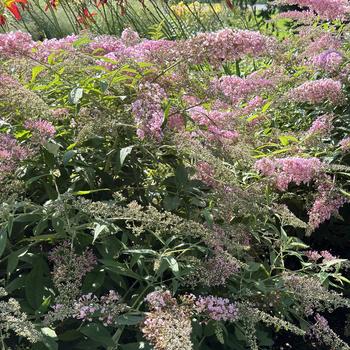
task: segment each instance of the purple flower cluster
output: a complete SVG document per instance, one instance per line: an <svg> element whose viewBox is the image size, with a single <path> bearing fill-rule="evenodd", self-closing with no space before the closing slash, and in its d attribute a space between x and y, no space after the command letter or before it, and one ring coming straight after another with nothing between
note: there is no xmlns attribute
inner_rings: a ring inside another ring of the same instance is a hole
<svg viewBox="0 0 350 350"><path fill-rule="evenodd" d="M287 157L288 158L274 159L264 158L256 162L255 167L261 174L273 178L276 186L279 190L283 191L287 190L290 183L295 183L296 185L307 184L313 180L322 172L323 166L321 162L318 158L309 158Z"/></svg>
<svg viewBox="0 0 350 350"><path fill-rule="evenodd" d="M117 316L123 311L125 310L126 306L119 303L120 297L114 290L110 290L108 294L100 297L100 299L96 296L91 293L82 296L74 303L73 307L74 311L73 316L80 320L87 321L91 321L95 318L99 319L105 326L115 324Z"/></svg>
<svg viewBox="0 0 350 350"><path fill-rule="evenodd" d="M224 144L227 143L231 143L237 141L239 134L236 130L232 130L231 126L233 121L234 114L230 112L223 112L218 110L214 110L208 111L204 108L200 106L189 108L189 114L192 120L200 126L204 126L206 128L204 130L200 129L192 133L192 136L201 136L205 139L209 141L218 141Z"/></svg>
<svg viewBox="0 0 350 350"><path fill-rule="evenodd" d="M213 167L207 162L201 161L196 164L196 174L197 178L210 187L215 187L216 183L217 183L214 177L214 171Z"/></svg>
<svg viewBox="0 0 350 350"><path fill-rule="evenodd" d="M50 261L54 264L53 276L55 285L60 287L60 284L65 284L71 282L75 284L79 287L84 276L93 269L97 262L96 258L92 251L88 249L84 251L82 255L78 255L72 250L68 241L67 241L57 246L50 252L48 257Z"/></svg>
<svg viewBox="0 0 350 350"><path fill-rule="evenodd" d="M272 51L275 45L273 40L257 32L245 30L233 30L228 28L212 33L201 33L196 35L195 37L184 42L180 51L181 51L183 57L188 57L188 62L196 64L201 64L207 62L215 66L219 66L226 62L234 61L248 55L255 57L273 52Z"/></svg>
<svg viewBox="0 0 350 350"><path fill-rule="evenodd" d="M215 256L207 260L203 265L204 269L203 274L204 282L209 286L215 286L224 285L229 277L235 274L240 270L240 266L235 258L231 257L229 254L222 251L217 251Z"/></svg>
<svg viewBox="0 0 350 350"><path fill-rule="evenodd" d="M212 33L200 33L191 39L175 41L165 40L141 40L135 32L128 29L122 33L121 39L117 39L106 36L99 37L88 46L92 50L102 49L108 58L118 62L127 59L132 59L137 61L158 62L164 63L179 60L191 64L202 64L207 62L215 66L219 66L226 62L233 61L241 58L247 55L258 56L271 52L274 46L273 40L257 32L242 30L235 31L231 29L225 29ZM100 64L104 65L110 69L114 68L115 64L100 61Z"/></svg>
<svg viewBox="0 0 350 350"><path fill-rule="evenodd" d="M203 313L208 315L212 319L218 321L228 321L233 322L237 320L238 316L238 309L236 304L229 301L229 299L219 297L209 296L199 296L195 304L196 309L198 313L202 314Z"/></svg>
<svg viewBox="0 0 350 350"><path fill-rule="evenodd" d="M308 23L314 21L316 16L315 16L314 12L310 11L285 11L287 12L282 12L276 15L276 18L281 19L288 19L305 23Z"/></svg>
<svg viewBox="0 0 350 350"><path fill-rule="evenodd" d="M316 56L311 59L311 64L317 68L318 68L327 72L333 72L337 70L343 61L343 56L339 51L333 50L328 50Z"/></svg>
<svg viewBox="0 0 350 350"><path fill-rule="evenodd" d="M75 35L70 35L60 39L55 39L57 38L50 39L46 39L41 43L36 44L35 48L34 53L35 58L42 61L46 61L49 56L53 53L57 53L64 50L72 51L74 49L72 45L75 41L79 39L79 36Z"/></svg>

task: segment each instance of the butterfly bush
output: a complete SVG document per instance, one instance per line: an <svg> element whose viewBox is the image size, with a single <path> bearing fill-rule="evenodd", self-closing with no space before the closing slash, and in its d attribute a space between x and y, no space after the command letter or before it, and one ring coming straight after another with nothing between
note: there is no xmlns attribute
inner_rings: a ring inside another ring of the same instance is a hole
<svg viewBox="0 0 350 350"><path fill-rule="evenodd" d="M9 58L26 56L31 54L35 44L30 34L19 31L15 31L17 32L12 32L4 34L0 34L0 56L2 57Z"/></svg>
<svg viewBox="0 0 350 350"><path fill-rule="evenodd" d="M206 297L200 296L195 304L196 308L199 313L207 313L210 318L217 321L235 321L238 316L238 309L236 305L232 303L227 299L223 298L210 296Z"/></svg>
<svg viewBox="0 0 350 350"><path fill-rule="evenodd" d="M322 18L331 20L336 19L345 19L350 12L350 6L347 0L279 0L278 3L280 4L297 5L301 7L305 7L309 8L309 10L313 11Z"/></svg>
<svg viewBox="0 0 350 350"><path fill-rule="evenodd" d="M21 144L14 138L10 135L0 135L0 167L1 177L6 176L7 173L11 173L15 171L19 165L21 161L23 161L31 154L31 150L26 146Z"/></svg>
<svg viewBox="0 0 350 350"><path fill-rule="evenodd" d="M343 60L343 57L341 53L337 51L329 50L328 50L312 58L311 63L318 68L328 72L332 72L338 69L341 64Z"/></svg>
<svg viewBox="0 0 350 350"><path fill-rule="evenodd" d="M319 117L313 122L310 128L307 132L307 134L311 136L318 135L326 135L331 131L333 127L332 120L333 116L331 115L327 115L327 114Z"/></svg>
<svg viewBox="0 0 350 350"><path fill-rule="evenodd" d="M39 140L41 142L49 138L51 138L55 135L56 131L54 126L49 122L45 120L37 119L39 120L26 120L24 123L24 127L32 132Z"/></svg>
<svg viewBox="0 0 350 350"><path fill-rule="evenodd" d="M324 78L326 79L322 79L314 81L306 82L290 91L289 96L293 101L301 103L306 102L312 104L318 104L323 102L328 101L334 104L339 104L343 103L344 99L341 82L331 79Z"/></svg>
<svg viewBox="0 0 350 350"><path fill-rule="evenodd" d="M60 347L132 348L151 347L158 350L213 348L249 348L255 350L270 343L278 347L287 333L293 348L307 342L347 349L346 338L330 330L337 308L340 313L350 308L346 295L347 265L340 242L347 242L346 217L349 199L348 68L347 24L338 25L348 14L348 3L340 0L309 1L285 0L278 4L298 5L301 10L278 14L277 19L291 18L299 21L285 27L282 36L269 23L260 32L237 28L224 28L211 32L192 33L188 38L160 39L146 38L128 27L119 37L88 32L38 42L23 32L0 33L0 183L2 188L0 206L0 269L6 294L0 289L1 303L0 338L7 347L34 342ZM81 25L100 24L98 14L82 5L76 15ZM99 14L111 3L102 0L98 5ZM67 4L52 2L50 11ZM345 227L334 238L334 227Z"/></svg>
<svg viewBox="0 0 350 350"><path fill-rule="evenodd" d="M138 128L137 130L137 134L142 140L146 135L154 138L157 140L161 140L162 136L162 125L164 121L164 113L162 107L162 103L166 98L166 93L158 84L146 83L138 88L140 91L138 95L138 99L132 104L132 111Z"/></svg>
<svg viewBox="0 0 350 350"><path fill-rule="evenodd" d="M260 173L273 179L276 186L279 190L283 191L287 190L290 183L295 183L296 185L307 184L316 179L322 172L323 166L321 162L318 158L285 158L269 159L265 158L257 161L255 167Z"/></svg>

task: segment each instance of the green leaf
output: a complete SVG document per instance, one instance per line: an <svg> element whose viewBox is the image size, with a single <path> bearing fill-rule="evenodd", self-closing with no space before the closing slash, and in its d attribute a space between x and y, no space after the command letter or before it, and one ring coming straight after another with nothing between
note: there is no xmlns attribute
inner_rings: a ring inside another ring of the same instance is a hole
<svg viewBox="0 0 350 350"><path fill-rule="evenodd" d="M56 340L57 336L56 332L52 329L48 327L45 327L41 329L41 332L46 336L51 338L55 338Z"/></svg>
<svg viewBox="0 0 350 350"><path fill-rule="evenodd" d="M135 313L131 312L129 313L123 314L117 317L117 321L118 325L135 325L139 324L144 320L144 316L142 314L134 312Z"/></svg>
<svg viewBox="0 0 350 350"><path fill-rule="evenodd" d="M179 267L178 263L175 258L171 256L167 256L165 257L163 256L161 260L159 271L159 273L162 273L169 268L170 268L175 276L178 276L179 274Z"/></svg>
<svg viewBox="0 0 350 350"><path fill-rule="evenodd" d="M100 324L94 323L90 323L80 329L80 332L89 338L100 343L101 344L107 347L112 347L114 344L113 340L111 335L105 327Z"/></svg>
<svg viewBox="0 0 350 350"><path fill-rule="evenodd" d="M155 251L150 249L127 249L129 250L124 250L123 253L134 254L147 255L151 255L156 256L159 254Z"/></svg>
<svg viewBox="0 0 350 350"><path fill-rule="evenodd" d="M102 225L98 223L97 222L94 229L94 233L93 242L91 243L95 244L94 243L100 234L104 231L108 231L108 226L106 225Z"/></svg>
<svg viewBox="0 0 350 350"><path fill-rule="evenodd" d="M40 66L35 66L32 70L32 75L31 82L34 82L39 74L44 70L45 70L45 66L39 65Z"/></svg>
<svg viewBox="0 0 350 350"><path fill-rule="evenodd" d="M90 40L87 36L83 37L82 37L73 42L72 45L74 48L78 48L82 46L86 45L92 42L91 38Z"/></svg>
<svg viewBox="0 0 350 350"><path fill-rule="evenodd" d="M107 270L111 270L110 271L120 275L122 275L133 278L138 280L141 279L141 276L134 272L126 266L120 263L110 259L103 259L99 261L104 264Z"/></svg>
<svg viewBox="0 0 350 350"><path fill-rule="evenodd" d="M7 269L7 273L10 275L16 268L18 264L19 260L19 257L23 256L28 252L28 248L25 247L17 251L11 253L8 257Z"/></svg>
<svg viewBox="0 0 350 350"><path fill-rule="evenodd" d="M41 219L42 215L41 214L33 213L30 213L26 214L22 214L18 215L15 219L15 222L26 223L32 223L36 222Z"/></svg>
<svg viewBox="0 0 350 350"><path fill-rule="evenodd" d="M163 202L165 210L170 211L178 209L179 206L181 202L180 198L176 196L169 196L165 197Z"/></svg>
<svg viewBox="0 0 350 350"><path fill-rule="evenodd" d="M49 153L55 155L53 156L57 156L59 150L61 146L59 144L52 142L45 142L44 145L44 147Z"/></svg>
<svg viewBox="0 0 350 350"><path fill-rule="evenodd" d="M188 172L186 168L183 165L179 165L175 170L175 177L178 184L183 185L188 181Z"/></svg>
<svg viewBox="0 0 350 350"><path fill-rule="evenodd" d="M131 152L133 148L133 146L127 146L129 147L122 148L120 151L120 165L122 166L126 158Z"/></svg>
<svg viewBox="0 0 350 350"><path fill-rule="evenodd" d="M42 341L48 350L58 350L58 345L56 341L57 340L57 336L54 330L48 327L45 327L41 329L41 333L43 334Z"/></svg>
<svg viewBox="0 0 350 350"><path fill-rule="evenodd" d="M101 270L94 270L88 273L84 279L82 288L82 292L86 294L90 292L95 291L103 285L105 278L105 273L104 269L99 269Z"/></svg>
<svg viewBox="0 0 350 350"><path fill-rule="evenodd" d="M63 158L63 164L66 166L69 162L76 154L77 153L73 150L68 150L68 151L64 153Z"/></svg>
<svg viewBox="0 0 350 350"><path fill-rule="evenodd" d="M77 87L72 89L69 95L69 102L72 104L78 104L83 96L83 88Z"/></svg>
<svg viewBox="0 0 350 350"><path fill-rule="evenodd" d="M7 227L3 227L0 231L0 257L2 256L5 250L7 242Z"/></svg>
<svg viewBox="0 0 350 350"><path fill-rule="evenodd" d="M85 195L98 192L103 191L110 191L110 189L108 188L103 188L103 189L87 190L83 190L71 193L74 195Z"/></svg>
<svg viewBox="0 0 350 350"><path fill-rule="evenodd" d="M279 137L279 139L282 145L285 146L289 145L291 141L292 142L298 142L298 139L293 136L285 135L283 135Z"/></svg>
<svg viewBox="0 0 350 350"><path fill-rule="evenodd" d="M25 290L26 298L29 304L33 309L38 309L41 305L43 300L44 286L44 282L42 264L38 261L37 261L31 271L26 278L26 285Z"/></svg>

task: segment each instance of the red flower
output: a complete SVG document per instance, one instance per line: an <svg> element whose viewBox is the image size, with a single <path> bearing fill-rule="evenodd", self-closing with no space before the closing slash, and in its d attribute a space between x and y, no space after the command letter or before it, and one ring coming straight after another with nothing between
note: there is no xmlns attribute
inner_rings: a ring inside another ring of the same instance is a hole
<svg viewBox="0 0 350 350"><path fill-rule="evenodd" d="M233 4L231 0L226 0L226 3L228 7L232 10L234 9L234 8Z"/></svg>
<svg viewBox="0 0 350 350"><path fill-rule="evenodd" d="M5 4L5 8L7 8L13 15L16 19L17 20L21 20L22 18L18 7L17 4L20 4L22 8L22 10L27 3L27 0L6 0L4 6ZM2 20L4 21L4 17Z"/></svg>
<svg viewBox="0 0 350 350"><path fill-rule="evenodd" d="M78 22L82 24L86 27L88 27L90 23L94 23L95 21L93 17L98 14L94 12L91 13L87 8L84 8L83 11L82 15L78 16L77 18Z"/></svg>
<svg viewBox="0 0 350 350"><path fill-rule="evenodd" d="M59 4L59 0L48 0L45 9L46 12L50 7L56 10Z"/></svg>
<svg viewBox="0 0 350 350"><path fill-rule="evenodd" d="M4 26L6 23L6 17L2 14L0 14L0 26Z"/></svg>
<svg viewBox="0 0 350 350"><path fill-rule="evenodd" d="M103 6L108 3L106 2L109 0L101 0L97 1L97 7Z"/></svg>

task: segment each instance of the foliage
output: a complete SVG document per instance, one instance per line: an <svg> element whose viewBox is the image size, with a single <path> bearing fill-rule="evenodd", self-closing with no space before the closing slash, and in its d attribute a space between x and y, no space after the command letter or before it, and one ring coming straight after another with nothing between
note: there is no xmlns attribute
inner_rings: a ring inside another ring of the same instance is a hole
<svg viewBox="0 0 350 350"><path fill-rule="evenodd" d="M277 349L282 339L289 339L299 349L322 348L349 349L345 320L340 319L333 330L334 316L339 312L345 314L350 305L347 295L349 263L332 236L321 231L341 222L340 212L349 202L349 46L346 40L350 26L343 20L349 9L339 0L337 13L318 6L288 22L296 13L278 14L274 21L284 31L269 35L265 27L262 32L227 28L172 40L162 39L159 28L154 27L154 40L146 39L130 29L125 29L119 37L88 33L38 42L22 31L0 34L0 180L1 184L0 237L0 340L4 349L185 349ZM316 242L321 235L329 239L335 252ZM338 239L348 243L348 231Z"/></svg>
<svg viewBox="0 0 350 350"><path fill-rule="evenodd" d="M247 28L265 25L264 19L268 17L269 11L260 11L247 5L255 1L241 1L233 4L229 1L220 1L216 3L206 2L180 2L145 0L113 0L109 1L103 0L99 1L91 0L78 1L40 0L19 0L9 2L12 6L5 6L2 12L0 2L0 29L7 31L15 29L27 31L35 38L41 40L45 38L61 38L72 33L77 34L86 29L99 34L121 35L122 31L127 28L132 28L144 37L158 38L153 35L155 30L158 36L170 39L181 38L187 38L200 31L214 31L226 26L243 26Z"/></svg>

